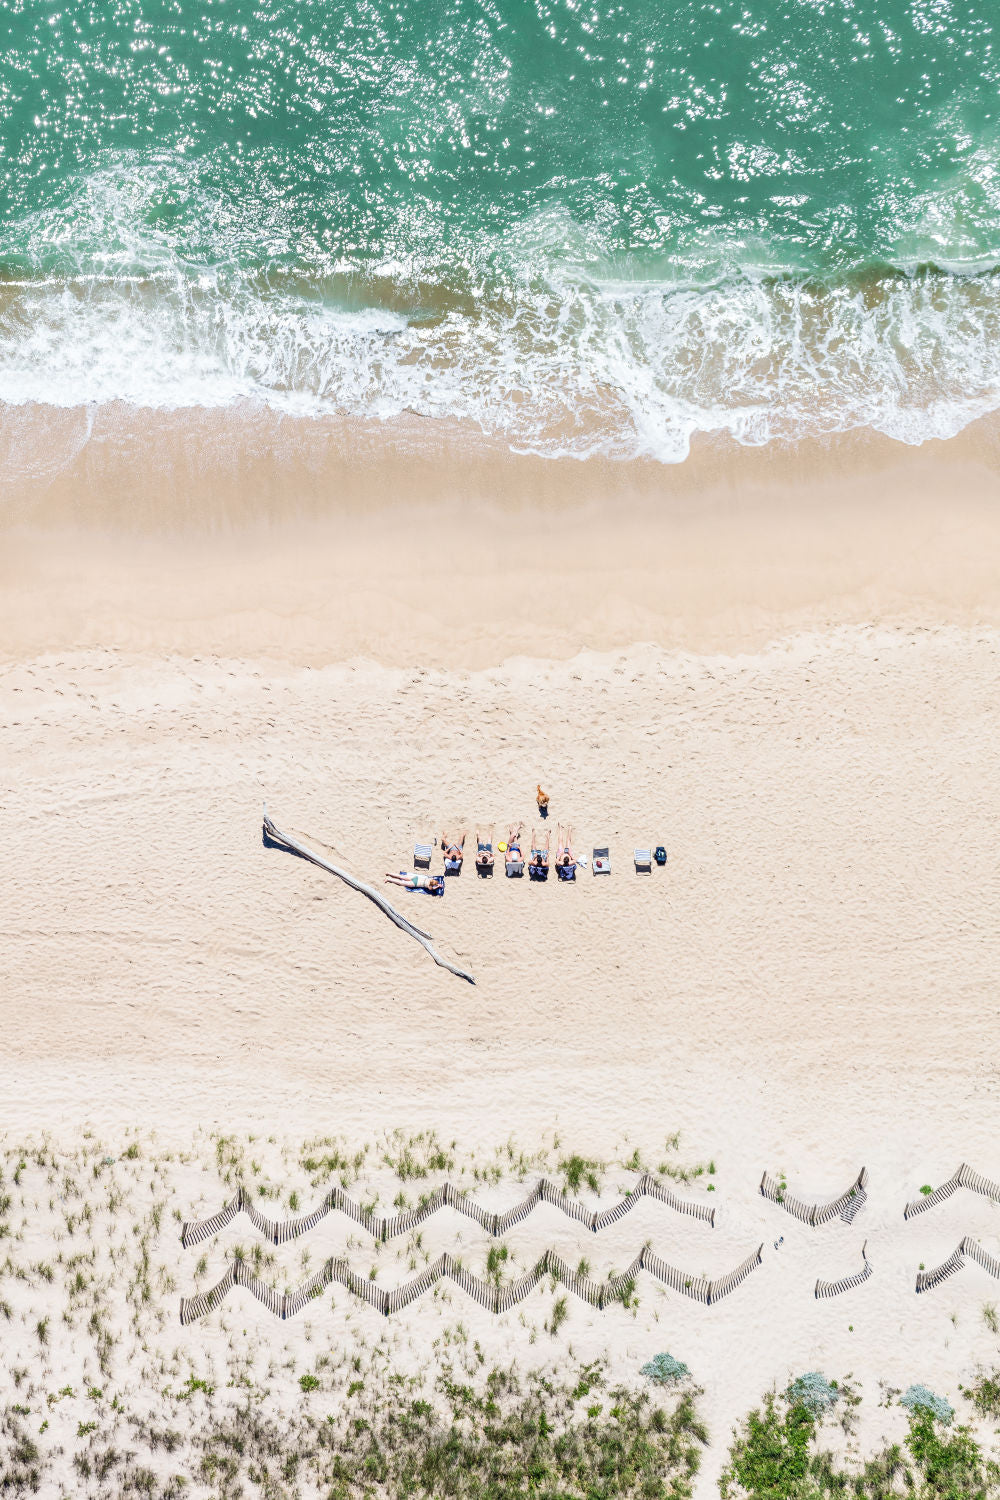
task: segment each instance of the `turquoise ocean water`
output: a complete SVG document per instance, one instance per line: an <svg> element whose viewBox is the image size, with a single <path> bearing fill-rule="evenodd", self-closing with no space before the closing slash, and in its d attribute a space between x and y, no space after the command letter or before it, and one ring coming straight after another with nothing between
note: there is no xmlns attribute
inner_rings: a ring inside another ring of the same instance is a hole
<svg viewBox="0 0 1000 1500"><path fill-rule="evenodd" d="M727 431L743 443L870 426L908 443L951 434L1000 403L1000 54L996 0L601 0L9 0L0 10L0 401L214 407L248 397L292 413L389 418L404 411L465 419L512 448L549 454L685 457L693 433Z"/></svg>

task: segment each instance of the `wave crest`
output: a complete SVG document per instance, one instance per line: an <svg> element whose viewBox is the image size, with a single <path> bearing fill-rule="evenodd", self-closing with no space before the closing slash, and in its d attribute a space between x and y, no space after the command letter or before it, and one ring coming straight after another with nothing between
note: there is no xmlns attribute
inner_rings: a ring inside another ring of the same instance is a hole
<svg viewBox="0 0 1000 1500"><path fill-rule="evenodd" d="M333 259L298 269L286 259L249 269L244 218L222 230L223 210L209 195L202 204L204 221L217 227L190 248L175 224L165 225L161 199L203 191L174 165L137 186L136 171L95 174L79 192L73 227L64 212L20 224L20 239L37 247L0 286L0 401L69 407L117 401L153 408L219 407L250 399L289 414L388 420L406 413L465 422L517 451L549 456L684 459L696 433L725 433L746 446L869 427L907 444L948 437L1000 404L1000 269L967 274L927 267L909 274L889 267L817 281L793 273L767 274L719 255L665 263L602 251L599 235L558 208L530 215L512 230L442 251L381 259L377 266Z"/></svg>

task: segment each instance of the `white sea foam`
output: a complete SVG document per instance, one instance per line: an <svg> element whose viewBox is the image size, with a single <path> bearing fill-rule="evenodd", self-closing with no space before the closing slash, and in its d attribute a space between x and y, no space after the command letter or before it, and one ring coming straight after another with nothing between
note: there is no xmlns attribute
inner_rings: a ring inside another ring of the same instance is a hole
<svg viewBox="0 0 1000 1500"><path fill-rule="evenodd" d="M1000 404L1000 275L889 277L876 284L820 287L791 279L735 278L707 287L596 281L567 271L475 309L415 319L380 309L347 310L317 296L277 290L236 275L179 269L141 280L107 278L8 284L0 311L0 402L84 406L116 400L156 408L219 407L250 398L291 414L388 419L405 412L467 421L519 451L582 457L594 454L680 461L697 432L727 432L744 445L869 426L907 444L950 435Z"/></svg>
<svg viewBox="0 0 1000 1500"><path fill-rule="evenodd" d="M386 419L408 412L466 422L515 449L547 455L649 457L668 463L683 460L695 433L726 432L745 445L869 427L908 444L950 435L1000 404L1000 272L895 274L818 284L788 268L779 276L761 269L775 258L766 245L744 245L737 267L720 232L699 233L696 253L653 262L609 253L597 223L580 224L558 204L531 213L496 238L483 237L446 259L440 244L421 261L400 251L373 268L331 257L298 279L256 269L255 235L280 248L290 237L281 202L242 202L236 216L202 185L191 163L168 157L114 162L86 177L61 207L37 211L16 226L23 268L0 285L0 402L82 407L118 400L153 408L218 407L249 399L290 414ZM157 213L159 202L191 204L201 236L196 244ZM379 306L346 307L335 296L347 287L373 302L391 286L393 307L411 306L413 316ZM405 242L428 242L429 229L410 226Z"/></svg>

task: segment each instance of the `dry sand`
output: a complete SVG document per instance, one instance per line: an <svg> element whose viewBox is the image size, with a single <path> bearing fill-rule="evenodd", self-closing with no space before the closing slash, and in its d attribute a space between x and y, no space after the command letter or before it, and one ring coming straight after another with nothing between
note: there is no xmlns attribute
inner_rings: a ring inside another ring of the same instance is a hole
<svg viewBox="0 0 1000 1500"><path fill-rule="evenodd" d="M997 1348L979 1310L999 1290L975 1267L917 1299L915 1267L939 1263L968 1232L1000 1254L998 1210L966 1193L907 1225L902 1204L965 1161L997 1179L1000 844L1000 508L988 443L912 454L880 447L766 463L706 457L699 472L623 481L602 508L591 473L552 465L554 502L539 503L533 466L510 465L500 501L460 504L471 470L440 471L443 500L409 502L398 452L375 487L317 515L315 497L236 523L231 494L209 527L193 524L198 494L139 518L123 492L94 526L68 514L64 481L15 490L0 593L4 899L0 1015L5 1057L0 1123L12 1140L43 1130L70 1146L82 1128L155 1130L165 1150L213 1128L295 1138L433 1129L468 1152L552 1138L603 1160L656 1154L675 1130L692 1156L716 1159L720 1228L706 1232L649 1206L590 1257L602 1270L649 1238L667 1258L716 1275L764 1240L764 1267L714 1309L650 1290L636 1315L575 1313L579 1347L608 1348L622 1373L666 1345L703 1383L716 1446L704 1469L707 1496L731 1422L770 1384L810 1367L859 1377L875 1402L879 1379L952 1389ZM470 864L441 901L397 899L477 976L474 989L441 971L369 903L318 869L261 845L262 802L281 827L310 834L366 879L409 864L415 839L531 817L538 779L583 849L610 844L614 873L567 886L476 880ZM806 1230L756 1194L762 1170L784 1170L793 1191L834 1197L866 1164L870 1203L853 1224ZM857 1269L865 1240L876 1275L845 1298L816 1302L813 1282ZM531 1219L518 1233L526 1260L543 1243L578 1249L587 1234ZM521 1324L462 1307L475 1336L507 1349ZM670 863L645 879L631 872L632 847L664 842ZM203 1181L183 1218L222 1202ZM183 1292L193 1257L164 1248ZM412 1348L429 1318L418 1304L405 1315ZM219 1313L184 1338L218 1339Z"/></svg>

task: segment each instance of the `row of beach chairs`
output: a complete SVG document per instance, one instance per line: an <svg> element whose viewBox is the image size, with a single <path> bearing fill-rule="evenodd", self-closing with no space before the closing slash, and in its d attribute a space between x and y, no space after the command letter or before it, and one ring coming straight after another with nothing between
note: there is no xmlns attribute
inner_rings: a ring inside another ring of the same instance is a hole
<svg viewBox="0 0 1000 1500"><path fill-rule="evenodd" d="M636 848L633 855L636 874L651 874L654 863L661 866L667 863L667 855L662 845L654 850ZM609 875L611 871L610 851L608 847L594 847L591 868L594 875ZM429 869L435 846L433 843L417 843L414 847L413 863L416 868ZM521 860L507 862L506 873L510 878L520 878L525 872L525 861ZM492 876L494 866L477 867L477 873L484 878ZM446 870L444 875L456 875L461 872ZM532 869L529 865L528 872L530 878Z"/></svg>

